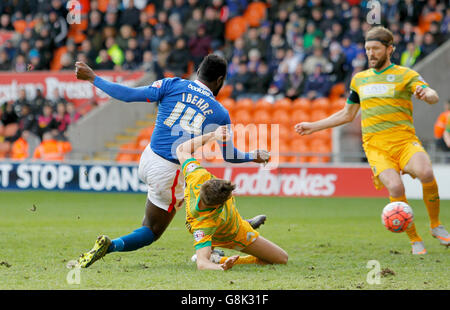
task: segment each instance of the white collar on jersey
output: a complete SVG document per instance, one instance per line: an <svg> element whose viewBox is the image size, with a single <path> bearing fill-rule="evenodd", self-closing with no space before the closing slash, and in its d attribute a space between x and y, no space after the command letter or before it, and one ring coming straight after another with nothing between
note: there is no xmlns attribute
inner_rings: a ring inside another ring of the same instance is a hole
<svg viewBox="0 0 450 310"><path fill-rule="evenodd" d="M208 90L212 95L212 92L207 86L197 79L197 80L194 81L194 83L195 83L204 89Z"/></svg>

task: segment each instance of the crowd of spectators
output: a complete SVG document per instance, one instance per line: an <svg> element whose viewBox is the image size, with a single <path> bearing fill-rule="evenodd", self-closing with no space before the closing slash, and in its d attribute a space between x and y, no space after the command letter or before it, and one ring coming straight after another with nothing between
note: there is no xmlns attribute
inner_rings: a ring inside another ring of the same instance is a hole
<svg viewBox="0 0 450 310"><path fill-rule="evenodd" d="M43 96L42 91L38 89L36 97L32 100L28 100L25 89L21 89L17 100L12 100L5 102L1 108L0 115L0 142L9 142L11 145L11 156L13 159L38 158L46 158L50 160L63 159L65 153L69 152L71 148L66 136L66 132L69 126L77 121L81 115L77 112L73 103L66 101L56 90L51 99L47 99ZM16 128L15 134L8 136L2 136L2 132L4 132L8 126ZM48 145L49 141L54 145L54 148L45 148L46 152L41 151L44 146Z"/></svg>
<svg viewBox="0 0 450 310"><path fill-rule="evenodd" d="M265 18L259 27L250 27L243 36L233 41L225 38L225 24L233 17L242 15L251 1L243 0L139 0L79 1L90 8L83 17L87 22L87 27L84 31L85 39L77 44L68 34L66 1L60 0L43 1L39 0L3 0L0 4L0 30L14 30L14 22L20 20L35 21L32 28L28 28L19 36L7 41L0 50L0 70L25 72L29 63L36 70L49 70L54 50L64 45L68 49L61 59L62 69L72 70L75 60L84 61L97 70L141 70L152 71L158 79L170 74L181 76L194 71L204 56L211 52L218 53L226 57L230 65L226 83L233 85L233 98L251 97L256 98L266 95L291 98L302 97L314 98L326 96L334 83L343 82L347 84L353 74L366 68L367 64L364 52L364 34L371 26L367 21L368 9L366 0L263 0L269 7ZM450 10L448 0L381 0L382 24L387 26L394 32L396 49L391 59L394 63L410 67L429 54L438 46L448 39L450 34ZM425 33L418 33L417 28L421 17L431 12L438 12L442 18L431 23ZM150 4L154 6L152 10L148 9Z"/></svg>

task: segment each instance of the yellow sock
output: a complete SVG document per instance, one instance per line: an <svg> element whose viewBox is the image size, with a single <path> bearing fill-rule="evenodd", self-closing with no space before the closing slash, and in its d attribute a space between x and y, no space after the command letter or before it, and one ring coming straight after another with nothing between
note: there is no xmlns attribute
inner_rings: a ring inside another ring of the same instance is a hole
<svg viewBox="0 0 450 310"><path fill-rule="evenodd" d="M412 224L406 231L407 234L411 242L418 242L422 241L421 237L418 235L414 223L412 223ZM395 197L389 196L391 202L400 201L407 203L409 203L408 202L405 195L397 197Z"/></svg>
<svg viewBox="0 0 450 310"><path fill-rule="evenodd" d="M234 264L264 264L264 262L255 256L248 255L246 256L240 256L236 261ZM221 258L220 263L221 264L225 262L229 257L224 256L224 257Z"/></svg>
<svg viewBox="0 0 450 310"><path fill-rule="evenodd" d="M441 224L439 220L440 206L440 200L438 191L438 187L435 178L432 182L426 183L422 183L423 191L423 199L427 209L430 221L431 228L435 228Z"/></svg>

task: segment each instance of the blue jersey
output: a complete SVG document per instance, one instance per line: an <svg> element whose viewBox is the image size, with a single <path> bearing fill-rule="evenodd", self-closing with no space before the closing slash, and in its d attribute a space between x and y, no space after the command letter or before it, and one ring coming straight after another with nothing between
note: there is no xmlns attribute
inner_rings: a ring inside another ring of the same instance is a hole
<svg viewBox="0 0 450 310"><path fill-rule="evenodd" d="M211 90L199 81L191 81L178 78L168 78L156 81L149 86L131 88L106 81L96 76L93 84L113 97L128 102L137 101L158 102L158 110L155 128L152 135L150 145L153 152L172 162L179 163L176 154L176 147L182 143L194 137L214 130L219 126L230 124L230 117L228 112L215 98ZM252 160L252 155L248 153L242 153L235 149L231 141L221 145L225 160L231 162L246 162ZM228 146L234 152L226 152Z"/></svg>

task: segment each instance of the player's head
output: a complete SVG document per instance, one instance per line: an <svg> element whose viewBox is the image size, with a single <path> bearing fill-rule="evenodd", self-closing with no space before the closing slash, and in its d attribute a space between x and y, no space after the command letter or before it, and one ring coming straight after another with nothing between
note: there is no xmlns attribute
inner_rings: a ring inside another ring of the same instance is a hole
<svg viewBox="0 0 450 310"><path fill-rule="evenodd" d="M367 32L365 40L365 47L369 65L370 68L379 69L383 67L390 59L390 55L391 56L395 49L393 45L394 39L392 32L388 29L381 26L376 27L372 28Z"/></svg>
<svg viewBox="0 0 450 310"><path fill-rule="evenodd" d="M227 71L227 62L224 58L214 54L208 54L203 60L199 66L197 73L199 80L208 85L215 96L218 94L225 80Z"/></svg>
<svg viewBox="0 0 450 310"><path fill-rule="evenodd" d="M221 179L211 179L202 184L200 191L200 198L204 205L211 207L216 207L220 206L232 197L232 192L236 186L230 181L225 180Z"/></svg>

